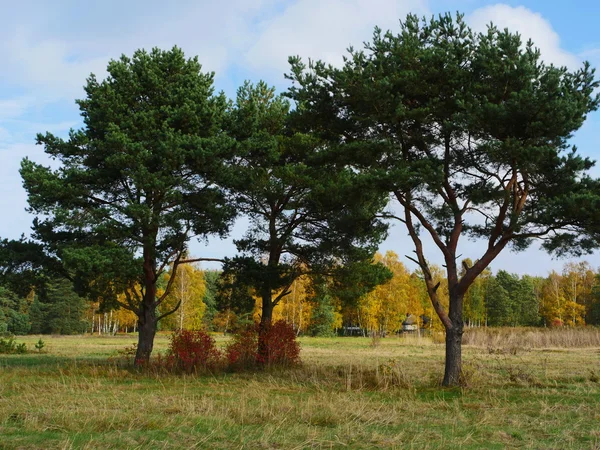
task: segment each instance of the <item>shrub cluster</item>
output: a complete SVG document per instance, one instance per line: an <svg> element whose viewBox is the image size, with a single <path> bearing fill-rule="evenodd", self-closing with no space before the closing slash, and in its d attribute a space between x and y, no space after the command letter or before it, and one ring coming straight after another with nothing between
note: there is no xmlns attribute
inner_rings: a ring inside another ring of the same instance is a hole
<svg viewBox="0 0 600 450"><path fill-rule="evenodd" d="M174 369L183 371L189 373L204 369L211 369L217 367L222 357L222 353L216 346L215 339L203 331L192 331L185 330L174 333L171 337L169 351L167 355L167 365L171 365Z"/></svg>
<svg viewBox="0 0 600 450"><path fill-rule="evenodd" d="M226 357L230 368L246 368L254 366L272 366L276 365L287 366L298 364L300 360L300 347L296 339L296 334L292 326L281 320L273 323L261 324L255 324L239 332L234 336L234 340L226 347Z"/></svg>
<svg viewBox="0 0 600 450"><path fill-rule="evenodd" d="M149 364L148 368L173 372L192 373L205 370L214 370L227 367L232 370L241 370L269 366L291 366L300 362L300 347L296 339L295 331L291 325L283 321L265 324L267 325L252 324L239 330L234 334L233 339L226 347L224 352L217 348L215 341L209 334L203 331L183 331L175 332L171 337L169 348L166 355L159 355ZM135 346L120 352L121 356L133 356L135 352Z"/></svg>

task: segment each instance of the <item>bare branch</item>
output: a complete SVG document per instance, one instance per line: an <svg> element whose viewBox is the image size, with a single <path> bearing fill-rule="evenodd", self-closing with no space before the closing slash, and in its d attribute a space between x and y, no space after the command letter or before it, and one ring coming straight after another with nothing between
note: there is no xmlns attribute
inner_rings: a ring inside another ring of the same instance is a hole
<svg viewBox="0 0 600 450"><path fill-rule="evenodd" d="M224 263L225 261L224 259L214 258L195 258L191 259L188 259L179 261L179 264L187 264L192 263L205 261L216 262Z"/></svg>
<svg viewBox="0 0 600 450"><path fill-rule="evenodd" d="M116 303L121 307L125 309L135 313L137 316L138 308L136 308L127 303L124 303L117 299L116 298Z"/></svg>
<svg viewBox="0 0 600 450"><path fill-rule="evenodd" d="M400 217L393 214L387 213L383 213L385 214L379 214L374 217L386 219L394 219L399 221L403 223L406 223L404 219L400 218Z"/></svg>
<svg viewBox="0 0 600 450"><path fill-rule="evenodd" d="M171 310L159 316L156 320L157 322L164 318L165 317L172 314L178 310L181 304L181 300L180 300L175 307Z"/></svg>

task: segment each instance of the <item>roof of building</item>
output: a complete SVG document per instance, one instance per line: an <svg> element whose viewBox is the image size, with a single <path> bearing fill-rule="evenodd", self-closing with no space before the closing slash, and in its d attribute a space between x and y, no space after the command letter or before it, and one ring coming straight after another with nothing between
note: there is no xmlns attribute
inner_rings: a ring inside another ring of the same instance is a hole
<svg viewBox="0 0 600 450"><path fill-rule="evenodd" d="M418 324L418 318L415 316L411 314L410 313L404 321L403 321L402 325L414 325Z"/></svg>

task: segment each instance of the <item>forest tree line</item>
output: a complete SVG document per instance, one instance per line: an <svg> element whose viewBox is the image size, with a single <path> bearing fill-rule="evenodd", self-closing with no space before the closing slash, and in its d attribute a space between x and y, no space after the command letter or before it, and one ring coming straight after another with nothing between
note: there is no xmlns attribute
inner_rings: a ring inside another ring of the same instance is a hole
<svg viewBox="0 0 600 450"><path fill-rule="evenodd" d="M384 264L392 273L393 277L353 303L343 302L329 281L303 276L293 282L290 293L274 308L273 319L289 322L299 335L324 336L343 334L347 327L359 328L363 335L399 333L407 315L416 316L420 328L443 329L432 308L420 270L410 271L394 252L376 254L375 261ZM568 326L600 325L600 271L593 269L588 262L566 262L561 272L552 271L545 277L513 274L501 269L494 274L490 268L477 279L465 297L465 321L468 326ZM70 280L56 278L49 281L43 289L32 290L25 295L19 295L6 287L0 287L0 333L25 334L110 334L136 332L137 316L124 308L102 309L101 304L77 295ZM204 270L197 265L184 265L177 274L172 289L158 314L182 302L177 312L164 318L160 326L161 331L192 330L201 329L226 333L259 318L261 314L261 300L249 291L245 297L238 292L232 293L221 270ZM442 268L433 266L434 278L440 283L439 294L447 306L449 289ZM169 281L168 273L162 281L162 290Z"/></svg>

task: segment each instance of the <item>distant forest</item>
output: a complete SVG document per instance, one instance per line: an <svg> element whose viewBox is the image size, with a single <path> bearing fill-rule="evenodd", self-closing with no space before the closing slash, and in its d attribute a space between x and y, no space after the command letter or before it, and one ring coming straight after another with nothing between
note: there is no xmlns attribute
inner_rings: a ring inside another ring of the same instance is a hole
<svg viewBox="0 0 600 450"><path fill-rule="evenodd" d="M433 311L420 270L410 272L393 251L383 255L377 253L375 260L384 264L394 275L390 280L352 302L342 301L333 280L314 279L306 276L297 279L273 311L274 320L282 319L292 324L298 334L318 336L341 334L349 327L359 328L362 334L393 334L402 330L402 324L409 314L416 317L421 328L442 330L442 325ZM464 318L466 326L539 326L543 327L600 325L600 273L585 262L568 262L560 273L553 271L546 277L512 274L503 270L493 273L488 269L473 284L465 297ZM137 318L131 311L118 307L102 309L98 303L77 295L71 282L65 279L55 278L21 295L9 286L0 286L0 333L22 334L73 334L88 333L105 334L136 332ZM205 270L191 264L180 268L173 283L174 287L158 313L172 309L179 301L182 305L176 313L166 317L160 323L160 330L201 329L222 332L229 332L261 316L261 300L251 292L234 291L221 271ZM442 268L433 266L432 273L440 286L438 291L447 308L448 299L447 283ZM168 272L161 281L163 290L169 280Z"/></svg>

